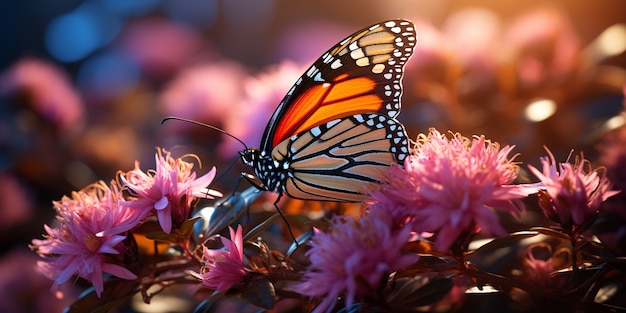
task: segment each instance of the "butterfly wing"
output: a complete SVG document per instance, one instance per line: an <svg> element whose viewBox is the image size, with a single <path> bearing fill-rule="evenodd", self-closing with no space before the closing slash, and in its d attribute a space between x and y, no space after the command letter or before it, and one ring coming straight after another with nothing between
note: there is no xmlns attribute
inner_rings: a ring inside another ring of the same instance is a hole
<svg viewBox="0 0 626 313"><path fill-rule="evenodd" d="M283 141L273 150L272 157L276 162L289 164L289 171L284 180L282 188L292 198L311 200L358 202L365 199L366 184L378 181L382 178L386 169L408 153L408 142L403 125L392 118L373 112L372 114L360 114L327 122Z"/></svg>
<svg viewBox="0 0 626 313"><path fill-rule="evenodd" d="M404 65L413 52L416 41L416 33L413 25L410 21L397 19L383 22L358 31L340 42L325 53L302 75L280 103L266 127L260 149L268 154L283 141L295 135L334 120L364 113L377 113L393 118L399 113L402 90L401 83Z"/></svg>

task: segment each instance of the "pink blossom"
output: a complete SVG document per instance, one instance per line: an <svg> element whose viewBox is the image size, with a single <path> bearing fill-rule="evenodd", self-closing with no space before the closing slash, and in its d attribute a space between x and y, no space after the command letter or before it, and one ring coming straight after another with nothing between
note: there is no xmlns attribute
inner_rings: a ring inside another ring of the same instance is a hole
<svg viewBox="0 0 626 313"><path fill-rule="evenodd" d="M235 108L229 108L229 113L224 123L224 127L227 132L237 137L252 146L258 146L263 132L258 130L263 130L275 109L291 87L296 81L300 75L304 72L305 68L292 62L285 61L275 66L270 67L263 72L253 77L248 78L243 82L246 98L239 102ZM237 154L242 148L240 144L232 140L226 140L219 150L227 157Z"/></svg>
<svg viewBox="0 0 626 313"><path fill-rule="evenodd" d="M18 178L8 173L2 173L0 176L0 215L2 218L0 221L0 228L4 230L8 230L13 227L17 227L29 221L34 215L34 200L28 189L18 180Z"/></svg>
<svg viewBox="0 0 626 313"><path fill-rule="evenodd" d="M303 281L293 288L306 296L322 298L322 301L313 312L328 312L335 307L338 297L345 294L345 307L350 307L357 297L373 295L379 287L384 276L412 264L417 261L418 256L413 254L402 254L401 249L408 241L411 235L409 227L393 232L390 218L382 210L371 210L368 215L364 215L357 219L351 216L337 216L331 222L331 229L326 232L317 231L310 243L311 249L305 254L310 257L311 264L303 277Z"/></svg>
<svg viewBox="0 0 626 313"><path fill-rule="evenodd" d="M528 280L537 284L543 287L555 287L563 281L564 277L555 276L551 275L556 271L571 265L571 251L567 248L562 248L553 253L551 246L543 242L539 242L528 247L526 251L526 256L524 259L524 277Z"/></svg>
<svg viewBox="0 0 626 313"><path fill-rule="evenodd" d="M225 292L238 283L242 281L247 276L248 272L243 264L243 243L242 228L240 224L236 231L229 227L231 240L221 237L221 239L224 249L214 250L204 247L203 252L205 260L204 274L192 273L196 277L202 280L201 286L221 292Z"/></svg>
<svg viewBox="0 0 626 313"><path fill-rule="evenodd" d="M576 68L581 48L581 43L571 23L565 15L558 9L543 7L523 14L513 22L505 32L505 38L511 51L514 55L521 82L528 87L534 87L539 84L552 80L560 81L567 78Z"/></svg>
<svg viewBox="0 0 626 313"><path fill-rule="evenodd" d="M103 290L103 273L108 273L117 277L130 280L138 278L132 272L120 264L127 250L124 243L126 236L122 234L136 226L138 219L133 211L119 205L121 196L116 186L112 184L110 189L104 182L88 186L83 190L73 193L71 198L66 196L59 201L53 203L61 226L55 228L45 225L46 234L44 240L33 240L31 247L45 259L38 263L39 270L51 279L55 279L53 287L62 284L75 275L87 280L92 283L99 297Z"/></svg>
<svg viewBox="0 0 626 313"><path fill-rule="evenodd" d="M13 93L19 93L27 96L32 108L45 120L57 126L61 131L73 132L81 129L84 124L84 109L82 100L72 84L66 73L56 66L46 61L32 58L24 58L16 63L7 71L0 74L0 94Z"/></svg>
<svg viewBox="0 0 626 313"><path fill-rule="evenodd" d="M178 225L190 217L192 201L196 198L212 198L212 196L221 196L220 193L206 188L212 181L215 175L214 167L206 174L196 179L196 174L193 170L193 163L186 162L181 158L175 159L171 157L171 153L158 147L155 155L156 169L146 172L142 172L137 161L134 170L120 174L122 185L130 191L131 195L127 201L121 204L142 211L144 217L153 214L155 210L160 224L164 232L170 233L172 229L172 224Z"/></svg>
<svg viewBox="0 0 626 313"><path fill-rule="evenodd" d="M390 168L386 179L380 189L371 192L375 207L380 207L388 212L395 222L410 223L416 232L437 232L436 247L440 250L447 250L460 234L466 232L471 233L481 229L488 233L503 235L505 231L499 223L498 218L492 208L501 210L519 218L524 208L519 200L537 191L537 185L510 185L517 177L518 167L508 155L514 147L508 145L501 149L499 144L488 141L484 136L476 137L471 140L456 133L449 139L434 129L430 129L428 136L421 135L413 154L405 160L404 168L398 166Z"/></svg>
<svg viewBox="0 0 626 313"><path fill-rule="evenodd" d="M173 22L165 19L155 18L144 19L132 21L124 30L120 37L119 44L121 49L133 57L148 73L157 78L163 77L182 67L196 56L210 50L203 46L201 35L191 28ZM162 47L168 47L164 50Z"/></svg>
<svg viewBox="0 0 626 313"><path fill-rule="evenodd" d="M559 224L566 229L570 229L573 225L580 226L586 223L598 210L602 202L620 191L610 191L611 183L599 170L591 170L591 163L583 157L577 158L575 163L557 163L552 153L546 149L550 156L541 158L542 168L541 172L533 166L529 166L530 171L543 182L545 189L539 192L539 204L545 215L551 220Z"/></svg>
<svg viewBox="0 0 626 313"><path fill-rule="evenodd" d="M232 107L241 101L244 94L242 81L247 77L244 69L237 63L230 61L223 61L219 62L198 64L182 70L172 81L167 84L160 96L160 111L167 115L188 118L198 121L213 124L220 123L229 116L237 111ZM179 122L176 127L191 126Z"/></svg>
<svg viewBox="0 0 626 313"><path fill-rule="evenodd" d="M0 297L0 307L3 313L51 312L52 313L64 312L64 308L68 307L77 298L80 293L80 289L76 286L66 284L59 286L59 290L53 294L49 292L50 286L50 280L32 269L36 267L37 262L40 258L26 249L21 244L13 248L5 250L0 257Z"/></svg>

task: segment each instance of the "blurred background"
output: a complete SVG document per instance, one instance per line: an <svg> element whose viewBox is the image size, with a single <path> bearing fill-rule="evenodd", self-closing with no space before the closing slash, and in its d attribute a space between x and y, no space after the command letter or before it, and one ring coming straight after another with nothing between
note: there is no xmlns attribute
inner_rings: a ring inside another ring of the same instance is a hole
<svg viewBox="0 0 626 313"><path fill-rule="evenodd" d="M0 312L59 312L71 299L56 300L48 290L52 283L33 271L36 256L26 248L32 238L40 238L45 223L50 223L54 213L50 202L98 180L114 180L116 171L132 169L137 159L144 170L154 167L155 146L163 147L177 154L196 153L202 161L202 174L215 165L220 175L243 148L237 142L209 129L178 121L160 122L166 116L185 117L219 127L257 147L267 120L287 90L316 58L339 40L360 29L389 18L406 18L416 23L419 44L405 71L402 120L412 138L431 127L460 132L466 136L481 134L504 145L515 145L523 171L545 154L544 144L563 162L573 148L599 164L606 165L618 188L623 188L626 139L622 115L626 78L626 13L623 0L582 1L408 0L375 1L169 0L107 0L67 1L30 0L3 2L0 11ZM212 187L228 194L244 166L238 164ZM614 250L624 252L624 231L618 237L614 228L610 239ZM612 213L618 226L626 220L622 204Z"/></svg>

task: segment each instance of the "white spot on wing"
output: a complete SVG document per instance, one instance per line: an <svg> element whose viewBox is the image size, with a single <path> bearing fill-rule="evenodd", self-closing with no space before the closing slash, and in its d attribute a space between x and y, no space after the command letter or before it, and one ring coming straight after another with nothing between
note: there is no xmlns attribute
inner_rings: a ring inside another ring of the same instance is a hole
<svg viewBox="0 0 626 313"><path fill-rule="evenodd" d="M341 67L342 65L341 61L340 59L336 59L335 61L331 63L330 67L333 69L337 69Z"/></svg>
<svg viewBox="0 0 626 313"><path fill-rule="evenodd" d="M383 72L385 68L385 65L381 63L380 64L376 64L372 69L372 72L376 74L379 74Z"/></svg>
<svg viewBox="0 0 626 313"><path fill-rule="evenodd" d="M370 63L368 58L363 58L356 60L356 64L361 67L364 67L369 65Z"/></svg>

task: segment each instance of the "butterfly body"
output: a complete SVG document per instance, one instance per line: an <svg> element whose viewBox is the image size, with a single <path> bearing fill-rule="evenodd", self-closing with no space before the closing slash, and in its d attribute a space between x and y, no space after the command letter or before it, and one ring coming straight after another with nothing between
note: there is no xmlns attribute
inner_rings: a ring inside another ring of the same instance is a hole
<svg viewBox="0 0 626 313"><path fill-rule="evenodd" d="M405 63L412 54L416 39L413 23L403 20L390 20L361 30L343 40L321 56L298 80L278 106L267 126L259 149L248 149L240 153L244 162L253 168L256 175L264 185L264 189L304 200L361 201L365 199L364 185L379 181L387 167L395 163L402 163L408 154L408 141L403 125L395 119L400 110L401 82Z"/></svg>

